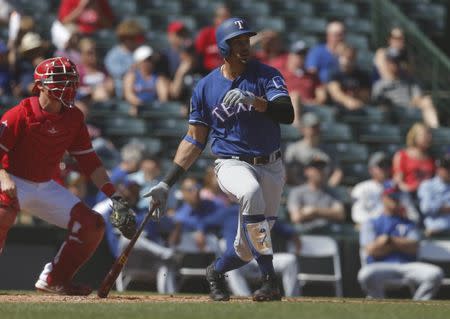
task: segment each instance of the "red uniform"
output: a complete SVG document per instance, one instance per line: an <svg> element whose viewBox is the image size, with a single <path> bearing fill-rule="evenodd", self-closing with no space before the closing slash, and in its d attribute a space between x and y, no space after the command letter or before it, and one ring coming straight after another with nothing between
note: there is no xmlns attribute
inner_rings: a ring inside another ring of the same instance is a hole
<svg viewBox="0 0 450 319"><path fill-rule="evenodd" d="M45 112L39 105L38 97L32 97L23 100L18 106L12 108L3 115L1 122L0 145L2 156L2 166L12 175L37 183L48 181L53 177L66 150L78 160L83 167L83 157L88 157L97 163L93 166L88 168L84 165L84 171L88 170L87 175L101 164L92 147L89 135L84 120L82 112L77 107L63 107L61 113L55 114Z"/></svg>

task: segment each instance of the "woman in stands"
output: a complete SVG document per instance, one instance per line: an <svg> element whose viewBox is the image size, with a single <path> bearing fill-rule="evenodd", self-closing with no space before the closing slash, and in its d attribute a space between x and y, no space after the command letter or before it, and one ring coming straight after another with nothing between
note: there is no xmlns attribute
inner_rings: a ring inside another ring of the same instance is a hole
<svg viewBox="0 0 450 319"><path fill-rule="evenodd" d="M142 45L134 52L133 56L135 64L135 68L131 68L125 76L124 81L124 96L127 102L130 103L130 108L129 113L133 116L137 116L140 107L144 105L149 105L156 101L164 102L169 99L169 80L163 76L159 75L155 72L154 57L154 51L150 46Z"/></svg>
<svg viewBox="0 0 450 319"><path fill-rule="evenodd" d="M432 140L431 130L424 123L415 123L410 129L407 135L406 140L407 147L398 151L394 156L393 163L393 167L394 179L402 191L409 192L415 198L416 192L420 183L424 180L433 177L436 169L434 159L430 156L429 151Z"/></svg>

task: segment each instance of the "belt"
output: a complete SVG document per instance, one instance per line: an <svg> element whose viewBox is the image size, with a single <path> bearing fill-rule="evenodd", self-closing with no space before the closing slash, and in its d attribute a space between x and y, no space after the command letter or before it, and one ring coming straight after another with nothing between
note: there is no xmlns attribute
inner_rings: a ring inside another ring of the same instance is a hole
<svg viewBox="0 0 450 319"><path fill-rule="evenodd" d="M281 152L282 151L278 150L274 152L267 156L259 156L255 157L247 156L219 156L220 159L234 159L246 162L252 165L263 165L268 164L274 162L280 158L281 156Z"/></svg>

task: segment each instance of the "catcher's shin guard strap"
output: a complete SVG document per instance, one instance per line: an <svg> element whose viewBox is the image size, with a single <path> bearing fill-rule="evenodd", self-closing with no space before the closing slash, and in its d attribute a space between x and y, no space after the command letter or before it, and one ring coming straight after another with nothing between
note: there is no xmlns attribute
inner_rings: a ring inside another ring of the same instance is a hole
<svg viewBox="0 0 450 319"><path fill-rule="evenodd" d="M1 205L0 203L0 254L2 250L9 230L14 223L18 212L19 211L9 206Z"/></svg>

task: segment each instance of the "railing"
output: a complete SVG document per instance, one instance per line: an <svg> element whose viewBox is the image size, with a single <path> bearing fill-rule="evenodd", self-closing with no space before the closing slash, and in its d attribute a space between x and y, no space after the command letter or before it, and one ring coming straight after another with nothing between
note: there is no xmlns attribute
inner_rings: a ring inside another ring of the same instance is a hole
<svg viewBox="0 0 450 319"><path fill-rule="evenodd" d="M373 34L372 39L372 44L374 48L385 46L390 29L395 26L401 27L405 31L408 54L411 55L415 77L419 80L424 89L430 93L441 114L441 119L448 120L450 113L450 59L428 38L424 32L417 27L415 23L408 18L405 14L400 11L398 7L388 0L374 0L372 8Z"/></svg>

